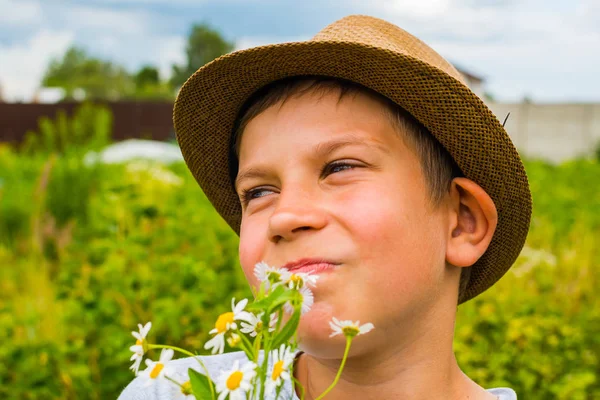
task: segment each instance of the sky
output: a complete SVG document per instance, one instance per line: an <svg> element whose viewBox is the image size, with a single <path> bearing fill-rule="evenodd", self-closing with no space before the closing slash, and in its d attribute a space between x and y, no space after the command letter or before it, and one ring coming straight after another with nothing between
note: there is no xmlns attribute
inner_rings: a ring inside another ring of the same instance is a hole
<svg viewBox="0 0 600 400"><path fill-rule="evenodd" d="M486 90L501 102L517 102L525 98L542 103L573 102L600 102L600 80L596 72L600 69L600 0L258 0L0 0L0 84L4 99L8 101L27 101L32 98L50 61L62 55L72 45L84 47L91 55L121 64L132 72L146 64L157 65L163 78L169 77L172 64L184 64L186 39L192 24L206 22L218 30L239 49L271 43L307 40L328 24L349 14L366 14L384 19L397 25L423 40L448 60L486 80Z"/></svg>

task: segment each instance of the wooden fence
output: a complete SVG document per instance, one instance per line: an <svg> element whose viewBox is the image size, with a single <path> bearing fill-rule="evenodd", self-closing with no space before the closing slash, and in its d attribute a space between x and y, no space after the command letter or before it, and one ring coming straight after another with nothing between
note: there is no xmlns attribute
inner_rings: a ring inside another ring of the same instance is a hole
<svg viewBox="0 0 600 400"><path fill-rule="evenodd" d="M163 141L175 138L172 120L173 103L147 102L102 102L112 110L113 116L113 132L112 136L116 141L130 138L143 138ZM65 110L69 116L80 103L74 102L64 102L66 103L46 104L0 103L0 142L21 143L28 130L37 130L39 118L45 116L53 119L59 110Z"/></svg>

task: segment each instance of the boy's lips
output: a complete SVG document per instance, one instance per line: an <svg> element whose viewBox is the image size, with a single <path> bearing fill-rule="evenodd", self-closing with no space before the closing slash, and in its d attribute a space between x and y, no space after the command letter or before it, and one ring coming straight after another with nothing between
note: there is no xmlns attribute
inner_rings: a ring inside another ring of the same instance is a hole
<svg viewBox="0 0 600 400"><path fill-rule="evenodd" d="M322 272L333 269L336 266L340 264L330 260L319 258L303 258L286 264L281 267L288 269L291 272L300 273L298 272L307 273L317 273Z"/></svg>

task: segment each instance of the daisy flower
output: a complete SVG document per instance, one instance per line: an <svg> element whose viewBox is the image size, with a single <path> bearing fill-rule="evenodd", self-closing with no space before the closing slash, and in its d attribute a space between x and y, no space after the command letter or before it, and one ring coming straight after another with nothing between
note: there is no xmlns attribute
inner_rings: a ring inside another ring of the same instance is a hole
<svg viewBox="0 0 600 400"><path fill-rule="evenodd" d="M285 380L289 380L290 378L289 366L294 362L294 354L289 346L282 344L279 350L276 349L271 352L272 361L273 365L270 376L267 377L267 381L265 385L266 393L268 395L272 394Z"/></svg>
<svg viewBox="0 0 600 400"><path fill-rule="evenodd" d="M141 362L146 351L147 347L146 337L152 325L150 321L143 326L139 323L138 326L139 332L132 331L132 335L136 338L136 344L130 347L130 350L134 352L129 361L134 361L130 368L135 374L137 376Z"/></svg>
<svg viewBox="0 0 600 400"><path fill-rule="evenodd" d="M285 268L279 268L270 266L264 262L260 262L255 265L254 272L255 276L260 282L264 282L267 290L273 285L287 281L289 277L289 271Z"/></svg>
<svg viewBox="0 0 600 400"><path fill-rule="evenodd" d="M196 400L195 396L193 394L191 382L188 380L182 384L178 387L178 391L175 396L175 400Z"/></svg>
<svg viewBox="0 0 600 400"><path fill-rule="evenodd" d="M239 366L239 360L235 360L231 369L221 372L216 384L216 389L219 394L218 400L224 400L229 394L229 400L246 400L246 394L252 387L251 381L256 375L256 364L252 362L247 362L241 369Z"/></svg>
<svg viewBox="0 0 600 400"><path fill-rule="evenodd" d="M264 314L264 312L257 316L251 313L251 320L247 322L241 322L241 327L240 331L243 333L248 334L252 337L256 337L263 329L263 323L261 318ZM277 320L277 316L275 312L271 316L269 324L269 332L274 332Z"/></svg>
<svg viewBox="0 0 600 400"><path fill-rule="evenodd" d="M359 321L354 322L349 320L339 321L334 316L330 324L331 329L332 327L333 333L329 336L332 337L342 333L345 336L350 338L367 333L373 329L374 329L374 325L371 323L367 323L361 326Z"/></svg>
<svg viewBox="0 0 600 400"><path fill-rule="evenodd" d="M160 357L158 362L147 359L145 360L147 367L145 370L140 373L140 377L145 381L143 386L150 386L159 380L163 379L165 375L170 373L172 368L168 365L174 355L174 351L171 349L163 349L161 352Z"/></svg>
<svg viewBox="0 0 600 400"><path fill-rule="evenodd" d="M302 297L301 314L304 314L310 311L311 308L314 303L314 296L312 292L309 288L305 286L298 290ZM294 313L294 306L289 302L287 302L284 307L286 312L290 314Z"/></svg>
<svg viewBox="0 0 600 400"><path fill-rule="evenodd" d="M168 390L161 392L161 396L165 396L170 400L197 400L193 393L193 390L189 376L189 372L187 370L183 371L183 370L174 369L173 373L167 376L172 384L167 386Z"/></svg>
<svg viewBox="0 0 600 400"><path fill-rule="evenodd" d="M241 300L236 306L235 299L232 299L232 311L230 312L224 313L219 316L215 324L215 328L208 333L216 335L206 343L204 347L206 349L212 349L212 354L223 353L225 342L225 336L228 332L237 330L237 325L235 321L244 321L249 322L253 316L248 312L243 310L249 301L246 299Z"/></svg>

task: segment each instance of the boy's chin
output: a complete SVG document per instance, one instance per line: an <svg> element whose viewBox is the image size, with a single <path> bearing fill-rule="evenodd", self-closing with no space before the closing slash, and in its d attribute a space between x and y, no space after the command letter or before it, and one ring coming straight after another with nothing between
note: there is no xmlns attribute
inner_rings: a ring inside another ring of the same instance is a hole
<svg viewBox="0 0 600 400"><path fill-rule="evenodd" d="M318 358L331 359L342 358L346 344L346 340L344 336L338 335L330 337L332 330L329 323L332 318L331 313L320 307L315 307L309 312L302 316L298 329L298 338L300 350L310 355Z"/></svg>

